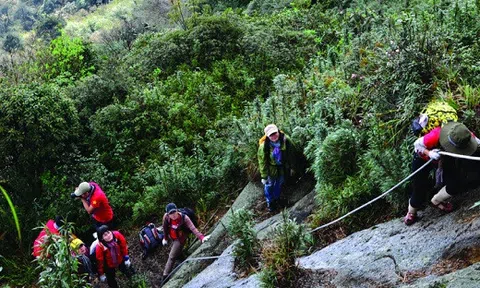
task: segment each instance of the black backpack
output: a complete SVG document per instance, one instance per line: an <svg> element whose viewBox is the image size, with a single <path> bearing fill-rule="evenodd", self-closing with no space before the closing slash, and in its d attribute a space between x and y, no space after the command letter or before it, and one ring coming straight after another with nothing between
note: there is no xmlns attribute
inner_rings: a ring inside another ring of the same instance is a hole
<svg viewBox="0 0 480 288"><path fill-rule="evenodd" d="M182 208L180 208L179 207L178 212L180 212L182 216L182 221L181 228L183 232L187 234L191 233L191 231L185 224L184 226L185 220L185 215L187 215L190 219L192 222L194 226L198 228L198 221L195 213L193 209L186 207ZM164 219L167 221L167 225L170 219L167 217Z"/></svg>
<svg viewBox="0 0 480 288"><path fill-rule="evenodd" d="M183 208L180 208L179 211L182 215L183 219L182 219L184 224L185 220L185 215L187 215L190 219L194 225L194 226L198 228L198 223L196 215L193 209L186 207ZM181 225L184 227L184 231L188 233L190 232L191 233L190 229L184 225Z"/></svg>
<svg viewBox="0 0 480 288"><path fill-rule="evenodd" d="M140 243L140 244L143 249L143 253L142 258L145 259L150 251L159 246L164 238L164 234L157 229L153 223L149 223L142 228L139 233Z"/></svg>

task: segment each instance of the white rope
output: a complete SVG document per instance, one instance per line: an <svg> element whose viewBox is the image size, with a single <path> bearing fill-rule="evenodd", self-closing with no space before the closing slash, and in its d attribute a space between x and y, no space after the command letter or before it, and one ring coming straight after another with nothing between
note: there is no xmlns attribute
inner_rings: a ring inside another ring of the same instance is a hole
<svg viewBox="0 0 480 288"><path fill-rule="evenodd" d="M329 226L340 221L350 215L363 208L376 201L380 199L392 191L419 172L433 161L433 159L431 159L424 164L424 165L408 176L396 185L384 193L370 201L357 208L342 216L326 224L320 226L310 231L312 233L319 230ZM439 151L439 154L452 157L465 159L472 160L480 161L480 157L470 156L453 153L443 151Z"/></svg>
<svg viewBox="0 0 480 288"><path fill-rule="evenodd" d="M452 157L466 159L471 160L480 161L480 157L472 156L463 155L454 153L447 152L443 151L439 151L439 154Z"/></svg>
<svg viewBox="0 0 480 288"><path fill-rule="evenodd" d="M340 221L350 215L363 208L380 199L391 192L392 191L411 178L421 170L430 164L433 160L434 159L429 159L425 164L415 171L384 193L368 202L355 209L340 217L326 224L320 226L309 232L312 233L319 230L329 226Z"/></svg>

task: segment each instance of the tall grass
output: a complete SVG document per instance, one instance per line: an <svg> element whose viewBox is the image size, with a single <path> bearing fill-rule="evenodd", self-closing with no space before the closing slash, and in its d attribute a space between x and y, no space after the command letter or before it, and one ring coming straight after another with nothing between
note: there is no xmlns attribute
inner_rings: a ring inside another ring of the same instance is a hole
<svg viewBox="0 0 480 288"><path fill-rule="evenodd" d="M22 238L21 234L20 225L16 211L15 207L8 194L1 185L0 188L0 189L10 208L12 215L13 216L16 228L18 234L18 238L19 242L20 242Z"/></svg>

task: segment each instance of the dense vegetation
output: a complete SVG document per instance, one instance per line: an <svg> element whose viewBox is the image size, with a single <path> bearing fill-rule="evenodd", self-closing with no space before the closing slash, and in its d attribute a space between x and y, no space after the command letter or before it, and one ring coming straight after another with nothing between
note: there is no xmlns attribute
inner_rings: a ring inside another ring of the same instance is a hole
<svg viewBox="0 0 480 288"><path fill-rule="evenodd" d="M87 24L88 29L61 29L64 19L46 13L30 27L42 41L26 41L13 34L5 35L0 84L0 154L4 163L0 168L0 183L10 196L19 216L23 236L20 240L7 201L0 201L1 252L1 280L18 286L34 282L38 278L30 262L30 244L37 232L31 229L60 213L77 224L77 234L88 230L89 219L79 203L70 199L70 194L81 181L95 180L104 188L122 225L129 226L157 215L168 201L193 207L203 216L221 203L227 203L248 180L256 177L256 150L264 125L274 122L304 148L317 184L319 208L313 220L315 224L330 220L388 189L409 174L413 136L409 129L410 122L430 100L440 98L457 108L461 119L478 135L480 131L479 21L480 2L471 0L392 1L330 0L316 4L306 0L284 1L263 0L245 1L173 1L172 5L157 1L147 0L135 4L137 13L116 13L111 27L102 27L92 21ZM406 190L404 186L385 201L381 210L399 211L406 206ZM155 14L151 8L163 4Z"/></svg>

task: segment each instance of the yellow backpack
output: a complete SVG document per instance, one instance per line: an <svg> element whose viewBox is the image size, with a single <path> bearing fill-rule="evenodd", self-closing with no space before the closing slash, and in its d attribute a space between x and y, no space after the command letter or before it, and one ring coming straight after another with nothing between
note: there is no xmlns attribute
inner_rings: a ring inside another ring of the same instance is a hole
<svg viewBox="0 0 480 288"><path fill-rule="evenodd" d="M427 124L422 131L422 133L427 133L433 129L446 123L450 121L457 121L458 119L457 111L451 106L447 102L439 101L435 101L428 104L423 113L428 116L428 120Z"/></svg>
<svg viewBox="0 0 480 288"><path fill-rule="evenodd" d="M258 142L259 146L263 143L264 143L267 137L266 135L263 135L259 140Z"/></svg>
<svg viewBox="0 0 480 288"><path fill-rule="evenodd" d="M456 110L446 102L442 101L432 101L424 108L419 117L414 120L412 124L412 127L414 134L419 134L424 135L426 134L435 128L440 126L450 121L458 121L458 116Z"/></svg>

